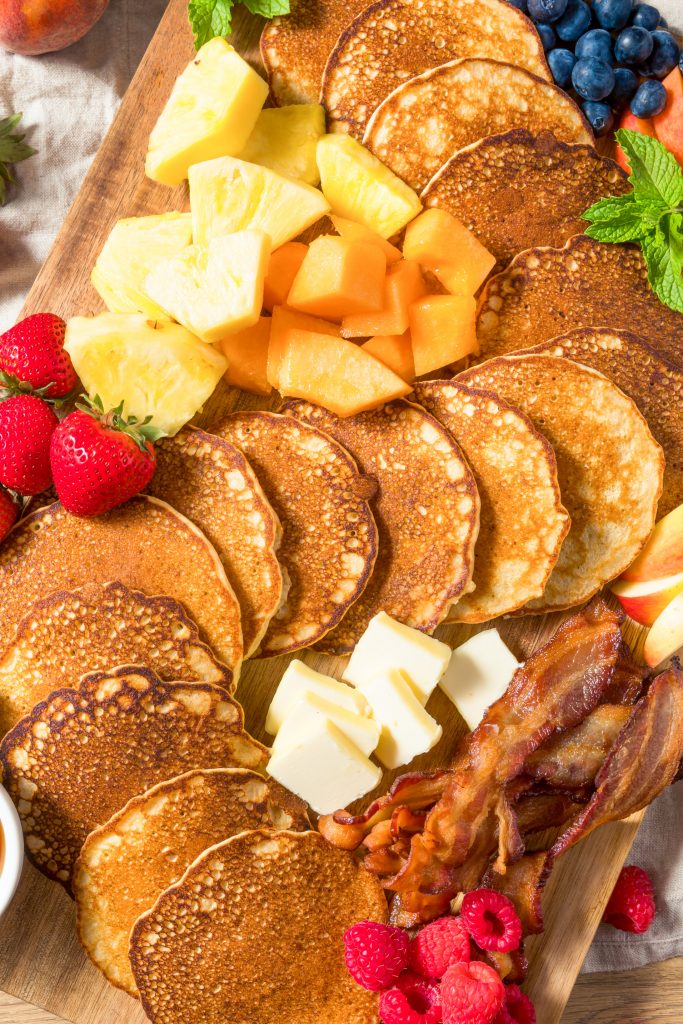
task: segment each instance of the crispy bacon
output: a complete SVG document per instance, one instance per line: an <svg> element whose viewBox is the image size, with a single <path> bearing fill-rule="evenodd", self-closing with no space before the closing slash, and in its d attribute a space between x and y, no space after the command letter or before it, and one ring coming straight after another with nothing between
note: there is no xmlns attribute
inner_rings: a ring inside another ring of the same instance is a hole
<svg viewBox="0 0 683 1024"><path fill-rule="evenodd" d="M545 851L539 851L526 855L508 869L504 876L491 871L485 876L484 884L507 896L514 903L521 921L524 935L536 934L543 931L542 892L549 873L549 854Z"/></svg>
<svg viewBox="0 0 683 1024"><path fill-rule="evenodd" d="M631 710L629 706L605 704L598 707L579 725L572 730L552 736L549 741L527 758L524 770L534 778L562 790L577 790L593 785L608 753L626 722L630 718Z"/></svg>
<svg viewBox="0 0 683 1024"><path fill-rule="evenodd" d="M643 692L647 671L645 667L636 663L626 642L622 640L619 657L611 682L604 695L603 702L609 704L632 705L640 698Z"/></svg>

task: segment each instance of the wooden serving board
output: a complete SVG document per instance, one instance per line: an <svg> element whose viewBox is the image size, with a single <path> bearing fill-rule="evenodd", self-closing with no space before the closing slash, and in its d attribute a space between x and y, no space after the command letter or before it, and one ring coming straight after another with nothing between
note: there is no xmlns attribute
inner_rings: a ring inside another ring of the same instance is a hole
<svg viewBox="0 0 683 1024"><path fill-rule="evenodd" d="M143 165L149 133L177 77L194 52L186 14L187 0L170 0L166 13L130 87L114 123L85 180L78 197L26 302L25 313L50 310L63 316L97 313L103 306L89 282L90 270L111 228L119 218L189 208L186 185L172 191L145 179ZM74 929L74 906L63 890L26 864L21 886L10 910L0 922L0 989L78 1024L141 1024L146 1019L138 1003L108 985L80 948ZM640 815L627 821L603 828L566 856L550 881L545 900L546 932L529 943L530 973L527 988L537 1007L539 1024L558 1024L610 892L636 834ZM247 662L237 694L245 709L247 727L257 738L268 741L264 733L265 712L288 659ZM518 657L525 658L556 629L562 615L513 619L497 623L502 635ZM430 710L444 726L444 736L437 748L416 763L419 768L446 764L465 726L446 697L438 690L430 702ZM198 421L208 429L223 412L240 407L258 407L259 399L220 386ZM259 68L258 45L261 23L240 7L232 40L241 53ZM446 627L438 634L455 647L477 631L472 627ZM304 657L314 667L339 675L341 661L310 653ZM628 642L639 643L635 626Z"/></svg>

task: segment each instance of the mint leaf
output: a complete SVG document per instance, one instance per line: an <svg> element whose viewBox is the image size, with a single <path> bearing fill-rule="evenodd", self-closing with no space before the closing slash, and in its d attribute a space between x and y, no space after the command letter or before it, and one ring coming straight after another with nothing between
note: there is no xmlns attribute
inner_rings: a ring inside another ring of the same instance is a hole
<svg viewBox="0 0 683 1024"><path fill-rule="evenodd" d="M639 201L633 192L622 196L603 198L585 212L584 217L592 224L584 231L588 236L600 241L618 243L638 240L657 229L659 222L663 216L670 212L670 208L660 201Z"/></svg>
<svg viewBox="0 0 683 1024"><path fill-rule="evenodd" d="M631 169L630 180L637 198L659 201L670 207L676 207L683 204L683 171L676 159L659 140L627 129L621 129L616 132L616 139L626 154Z"/></svg>
<svg viewBox="0 0 683 1024"><path fill-rule="evenodd" d="M241 0L251 13L261 15L267 18L272 18L276 16L290 14L290 4L289 0Z"/></svg>
<svg viewBox="0 0 683 1024"><path fill-rule="evenodd" d="M231 23L233 0L190 0L188 8L189 21L193 31L196 50L200 49L205 43L218 36L225 37L231 33Z"/></svg>
<svg viewBox="0 0 683 1024"><path fill-rule="evenodd" d="M670 215L663 219L661 230L657 233L643 239L641 243L648 268L648 279L654 291L663 303L677 311L683 313L683 219L680 215L676 216Z"/></svg>
<svg viewBox="0 0 683 1024"><path fill-rule="evenodd" d="M15 131L21 120L22 114L15 114L0 120L0 206L4 205L7 199L7 185L16 182L13 170L13 165L27 159L37 151L24 142L25 133L19 133Z"/></svg>

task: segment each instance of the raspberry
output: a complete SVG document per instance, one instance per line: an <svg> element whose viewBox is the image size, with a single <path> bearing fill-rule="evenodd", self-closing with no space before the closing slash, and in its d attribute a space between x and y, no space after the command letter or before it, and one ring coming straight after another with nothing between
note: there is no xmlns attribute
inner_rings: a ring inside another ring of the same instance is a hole
<svg viewBox="0 0 683 1024"><path fill-rule="evenodd" d="M400 929L370 921L363 921L348 929L344 934L345 958L347 969L356 982L364 988L373 991L381 991L390 988L408 965L409 939L407 933Z"/></svg>
<svg viewBox="0 0 683 1024"><path fill-rule="evenodd" d="M440 1024L442 1017L441 998L438 985L408 971L399 978L396 987L382 993L380 1000L380 1016L383 1024Z"/></svg>
<svg viewBox="0 0 683 1024"><path fill-rule="evenodd" d="M500 952L509 952L519 948L522 936L522 927L513 903L509 898L493 890L481 888L468 893L464 896L461 908L461 917L473 940L481 949Z"/></svg>
<svg viewBox="0 0 683 1024"><path fill-rule="evenodd" d="M503 1005L505 995L503 983L495 970L486 964L476 961L466 964L456 964L449 967L442 980L441 993L444 1024L492 1024Z"/></svg>
<svg viewBox="0 0 683 1024"><path fill-rule="evenodd" d="M442 978L448 967L455 963L470 962L470 947L469 936L464 924L458 917L444 916L425 926L410 943L409 963L414 971L426 978Z"/></svg>
<svg viewBox="0 0 683 1024"><path fill-rule="evenodd" d="M512 984L505 987L505 1004L494 1020L493 1024L536 1024L536 1013L531 999L523 993L517 985Z"/></svg>
<svg viewBox="0 0 683 1024"><path fill-rule="evenodd" d="M603 921L620 930L640 934L648 930L654 918L656 912L652 881L643 868L633 865L622 869L603 916Z"/></svg>

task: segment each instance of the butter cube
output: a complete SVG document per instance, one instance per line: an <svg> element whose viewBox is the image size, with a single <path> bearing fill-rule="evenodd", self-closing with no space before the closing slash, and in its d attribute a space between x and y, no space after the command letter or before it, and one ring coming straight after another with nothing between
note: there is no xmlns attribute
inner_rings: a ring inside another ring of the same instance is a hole
<svg viewBox="0 0 683 1024"><path fill-rule="evenodd" d="M360 715L321 697L315 693L304 693L301 698L291 706L277 734L272 750L274 755L297 745L300 741L321 718L331 721L365 756L369 756L377 747L380 736L380 727L374 719Z"/></svg>
<svg viewBox="0 0 683 1024"><path fill-rule="evenodd" d="M293 660L285 671L268 710L265 727L269 734L276 735L290 709L306 695L315 694L327 701L358 715L367 717L369 713L367 701L358 691L328 676L317 672L299 660Z"/></svg>
<svg viewBox="0 0 683 1024"><path fill-rule="evenodd" d="M451 647L393 619L384 612L380 612L370 622L365 632L358 642L342 677L363 691L363 682L379 674L395 668L403 670L418 700L424 706L447 668L451 654Z"/></svg>
<svg viewBox="0 0 683 1024"><path fill-rule="evenodd" d="M443 691L453 702L471 730L480 723L487 709L503 695L520 664L500 637L496 628L480 632L454 650L447 670L439 685Z"/></svg>
<svg viewBox="0 0 683 1024"><path fill-rule="evenodd" d="M361 688L370 705L374 717L381 728L379 743L375 752L378 759L389 769L409 764L416 756L431 750L442 737L442 728L426 711L416 696L405 673L396 669L389 669L363 681Z"/></svg>
<svg viewBox="0 0 683 1024"><path fill-rule="evenodd" d="M359 751L334 723L321 716L312 722L307 732L301 734L296 745L273 754L267 769L271 776L310 805L317 814L325 814L344 808L374 788L381 780L381 770Z"/></svg>

